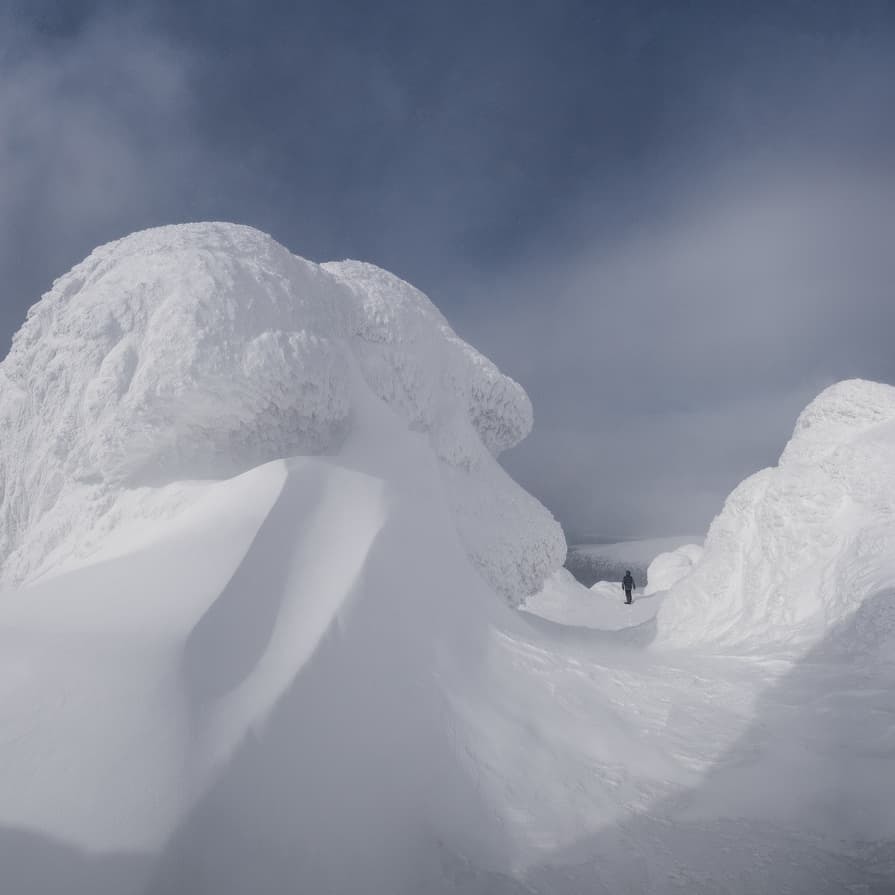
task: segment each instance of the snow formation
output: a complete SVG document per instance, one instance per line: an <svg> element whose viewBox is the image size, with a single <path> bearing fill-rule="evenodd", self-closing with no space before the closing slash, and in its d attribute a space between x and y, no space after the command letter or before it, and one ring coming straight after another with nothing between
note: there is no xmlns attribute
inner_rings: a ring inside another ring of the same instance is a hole
<svg viewBox="0 0 895 895"><path fill-rule="evenodd" d="M646 575L647 583L643 593L650 595L668 590L688 575L701 558L704 549L699 544L686 544L674 550L661 553L650 562Z"/></svg>
<svg viewBox="0 0 895 895"><path fill-rule="evenodd" d="M641 592L635 592L633 605L627 605L624 601L624 593L618 582L597 582L589 588L580 583L566 568L557 571L546 580L543 589L525 600L521 608L525 612L564 626L606 631L618 631L640 625L652 619L656 614L661 598L648 596Z"/></svg>
<svg viewBox="0 0 895 895"><path fill-rule="evenodd" d="M502 471L494 457L526 436L532 425L532 407L522 388L459 338L423 293L374 265L352 262L317 265L300 258L253 228L226 224L194 224L146 230L99 248L64 277L32 308L0 370L0 483L0 559L5 583L22 583L86 555L103 539L122 502L140 491L186 480L225 478L281 457L335 453L355 425L359 406L371 394L383 400L411 429L425 434L440 462L445 486L465 548L489 583L513 603L534 592L565 557L564 537L550 514Z"/></svg>
<svg viewBox="0 0 895 895"><path fill-rule="evenodd" d="M709 530L703 557L684 580L671 590L659 613L660 642L678 645L698 645L757 651L808 648L863 607L864 628L875 630L874 637L891 637L895 629L891 604L895 580L895 387L852 379L826 389L803 412L777 466L751 476L733 491ZM863 650L867 640L860 640L854 646Z"/></svg>

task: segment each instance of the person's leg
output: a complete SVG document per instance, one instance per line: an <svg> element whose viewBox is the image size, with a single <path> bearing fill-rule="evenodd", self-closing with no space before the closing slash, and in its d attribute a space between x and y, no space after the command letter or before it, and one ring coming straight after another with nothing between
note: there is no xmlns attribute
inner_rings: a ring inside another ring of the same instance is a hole
<svg viewBox="0 0 895 895"><path fill-rule="evenodd" d="M625 588L626 602L628 604L632 603L632 594L631 590Z"/></svg>

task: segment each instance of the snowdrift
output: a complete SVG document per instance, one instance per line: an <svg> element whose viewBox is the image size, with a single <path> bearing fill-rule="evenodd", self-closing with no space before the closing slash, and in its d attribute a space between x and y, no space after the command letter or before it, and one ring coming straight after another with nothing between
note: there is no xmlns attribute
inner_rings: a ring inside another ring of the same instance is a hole
<svg viewBox="0 0 895 895"><path fill-rule="evenodd" d="M195 224L146 230L100 248L58 281L30 312L0 370L0 563L6 584L24 583L90 554L126 516L166 513L146 490L178 482L227 478L277 458L336 453L354 428L360 404L375 397L384 401L409 429L425 434L438 461L457 527L468 553L490 584L513 603L534 592L565 557L565 541L558 526L542 506L513 483L494 458L526 436L532 425L532 407L522 388L454 334L437 309L417 289L373 265L351 262L317 265L296 257L269 237L251 228L224 224Z"/></svg>
<svg viewBox="0 0 895 895"><path fill-rule="evenodd" d="M702 557L703 549L699 544L686 544L676 549L658 554L649 564L646 575L647 583L644 593L649 595L668 590L687 576Z"/></svg>
<svg viewBox="0 0 895 895"><path fill-rule="evenodd" d="M742 483L730 496L709 530L704 553L688 576L671 590L659 613L659 643L766 652L793 649L802 652L865 605L880 617L871 619L862 614L863 633L856 631L855 650L867 650L870 641L893 635L891 598L895 591L895 387L855 379L829 387L803 411L776 468L763 470Z"/></svg>

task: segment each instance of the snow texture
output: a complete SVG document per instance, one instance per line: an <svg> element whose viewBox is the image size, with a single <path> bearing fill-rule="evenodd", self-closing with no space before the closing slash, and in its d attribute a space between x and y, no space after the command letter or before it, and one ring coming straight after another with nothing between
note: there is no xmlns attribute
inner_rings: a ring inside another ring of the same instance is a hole
<svg viewBox="0 0 895 895"><path fill-rule="evenodd" d="M704 554L689 575L671 590L659 613L659 642L749 651L788 650L805 651L866 604L877 606L883 628L891 627L891 612L886 610L895 586L895 387L852 379L827 388L802 413L777 467L766 469L747 479L732 493L708 532ZM867 644L855 642L858 651Z"/></svg>
<svg viewBox="0 0 895 895"><path fill-rule="evenodd" d="M702 545L694 544L687 544L672 551L659 554L649 564L646 575L647 583L644 592L649 595L668 590L688 575L701 558L703 551Z"/></svg>
<svg viewBox="0 0 895 895"><path fill-rule="evenodd" d="M536 591L565 558L563 532L545 509L506 476L493 458L525 437L532 427L532 407L522 388L454 334L444 318L419 290L373 265L350 261L319 266L292 254L268 236L248 227L214 223L163 227L134 234L100 248L58 281L30 312L0 370L0 560L5 583L22 583L86 555L122 499L133 501L135 490L189 480L226 478L278 458L336 452L352 428L358 405L370 393L381 399L413 430L425 433L439 459L461 537L479 570L512 603Z"/></svg>
<svg viewBox="0 0 895 895"><path fill-rule="evenodd" d="M547 579L542 590L528 598L522 606L522 610L560 625L607 631L618 631L640 625L651 620L657 612L662 598L635 591L632 605L625 604L625 594L618 582L598 582L588 588L583 585L566 569L560 569Z"/></svg>

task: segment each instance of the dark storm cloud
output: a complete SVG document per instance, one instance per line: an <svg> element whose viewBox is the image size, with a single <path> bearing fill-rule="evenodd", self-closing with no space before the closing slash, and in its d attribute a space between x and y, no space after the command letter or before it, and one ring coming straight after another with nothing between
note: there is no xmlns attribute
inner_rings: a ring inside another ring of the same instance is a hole
<svg viewBox="0 0 895 895"><path fill-rule="evenodd" d="M890 3L860 3L473 2L134 2L23 0L0 14L0 252L5 287L0 324L7 339L40 291L97 244L141 227L181 220L226 219L259 226L299 253L316 259L362 257L392 269L426 290L460 331L525 385L535 402L537 428L533 437L506 460L512 471L574 530L621 534L700 531L738 479L777 457L798 410L824 384L849 375L895 380L888 342L893 323L892 265L895 74Z"/></svg>

